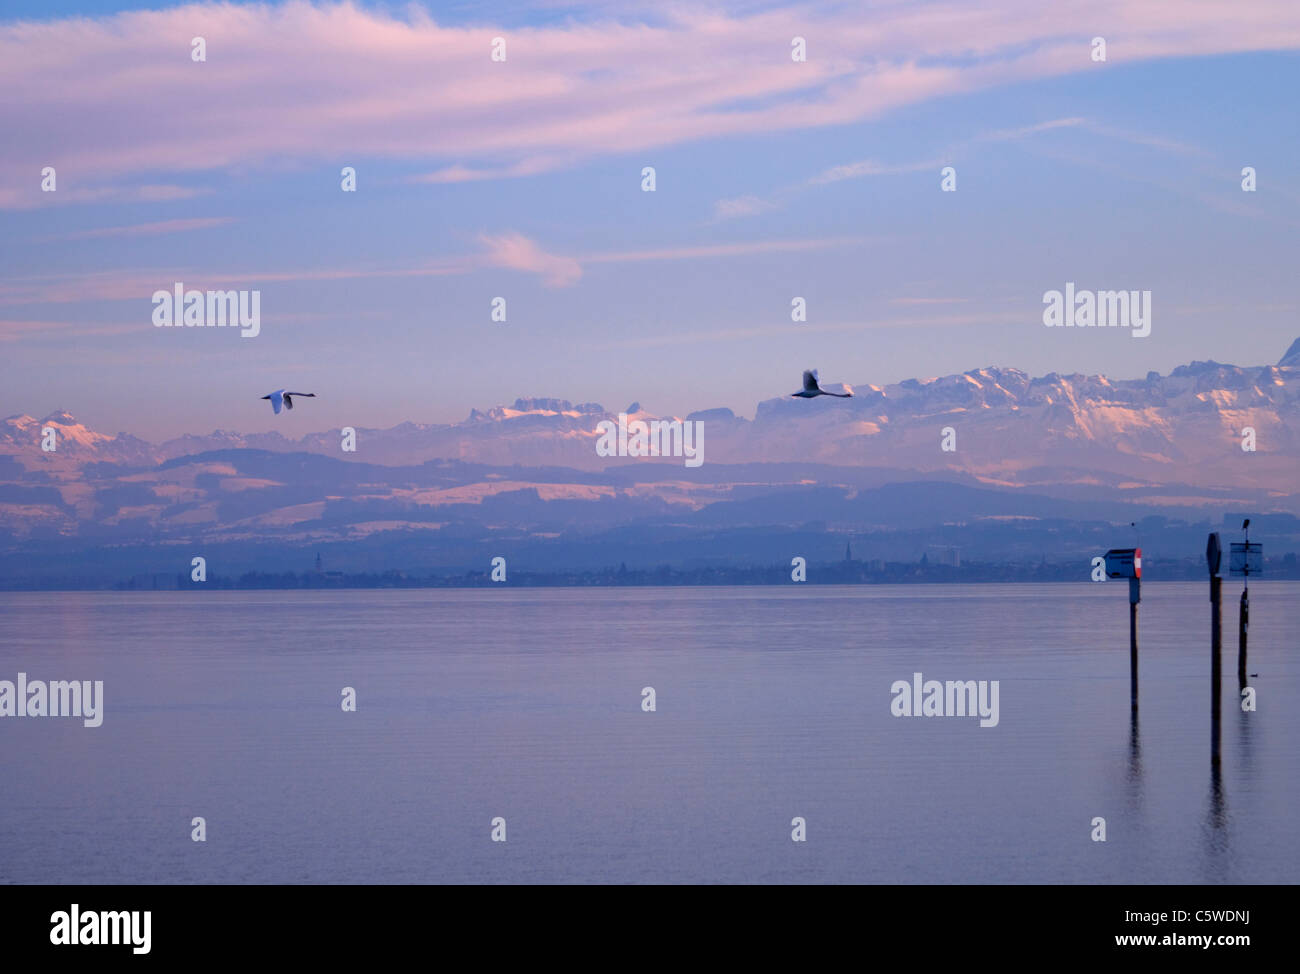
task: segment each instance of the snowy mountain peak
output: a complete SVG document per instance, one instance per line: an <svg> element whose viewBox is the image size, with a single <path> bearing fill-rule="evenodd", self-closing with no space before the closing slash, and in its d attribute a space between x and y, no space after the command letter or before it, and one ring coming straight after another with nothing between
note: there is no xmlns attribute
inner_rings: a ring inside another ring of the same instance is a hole
<svg viewBox="0 0 1300 974"><path fill-rule="evenodd" d="M496 406L486 410L472 409L467 422L498 421L523 417L565 417L572 419L590 415L605 415L604 407L596 403L580 403L576 405L567 400L552 398L517 398L512 406Z"/></svg>

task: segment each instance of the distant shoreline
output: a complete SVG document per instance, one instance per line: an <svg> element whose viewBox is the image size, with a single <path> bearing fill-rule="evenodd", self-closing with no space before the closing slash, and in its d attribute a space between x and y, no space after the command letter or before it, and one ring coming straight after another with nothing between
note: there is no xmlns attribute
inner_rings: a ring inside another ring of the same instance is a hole
<svg viewBox="0 0 1300 974"><path fill-rule="evenodd" d="M972 563L957 566L932 564L843 561L831 563L808 563L806 581L793 582L789 566L765 566L686 569L663 566L650 569L603 568L598 570L537 572L511 568L505 582L492 582L489 571L470 571L443 575L392 570L383 572L305 572L210 574L206 582L192 582L185 573L161 572L108 582L56 577L26 580L0 579L0 592L45 591L254 591L483 588L738 587L751 586L1048 583L1092 583L1087 562L1029 565ZM1206 580L1206 569L1203 560L1187 559L1180 561L1162 561L1147 568L1144 582ZM1300 579L1300 564L1292 559L1269 562L1259 581Z"/></svg>

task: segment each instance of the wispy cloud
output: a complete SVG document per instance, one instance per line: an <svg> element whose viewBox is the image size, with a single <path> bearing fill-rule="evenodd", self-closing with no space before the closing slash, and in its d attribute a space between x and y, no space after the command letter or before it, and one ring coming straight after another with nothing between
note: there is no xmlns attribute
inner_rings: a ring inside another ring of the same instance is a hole
<svg viewBox="0 0 1300 974"><path fill-rule="evenodd" d="M341 146L364 147L368 156L431 163L433 183L516 176L591 159L694 140L846 124L932 99L1092 69L1087 41L1097 33L1123 40L1110 45L1112 62L1300 48L1300 8L1291 0L1254 0L1246 14L1238 0L1153 5L1117 0L1064 4L1009 0L991 6L946 0L889 5L888 16L866 16L859 5L723 8L693 0L638 15L612 8L541 26L444 26L418 6L397 14L349 3L320 4L297 0L279 5L197 4L105 16L0 25L0 124L8 136L0 145L0 206L18 207L94 198L116 182L148 173L186 173L335 158ZM39 171L50 164L59 169L59 194L40 193ZM793 35L809 37L809 61L791 63L787 44ZM493 63L489 54L493 36L507 38L507 61ZM190 61L189 38L206 37L207 61Z"/></svg>
<svg viewBox="0 0 1300 974"><path fill-rule="evenodd" d="M886 165L873 160L864 160L857 162L836 166L819 173L808 180L808 185L822 185L848 179L879 175L895 175L928 170L937 170L942 163L936 160L929 160L893 165Z"/></svg>
<svg viewBox="0 0 1300 974"><path fill-rule="evenodd" d="M1083 117L1071 116L1009 128L984 131L949 145L942 151L924 160L890 163L868 159L837 165L814 175L802 182L781 187L770 192L759 207L746 208L741 201L760 198L751 196L732 201L719 201L715 206L715 221L752 215L779 207L792 198L810 189L852 179L932 171L937 174L943 166L956 163L980 146L998 143L1029 143L1039 135L1065 130L1077 130L1101 137L1183 156L1205 159L1212 155L1206 149L1152 132L1138 132L1111 125L1101 124ZM1236 199L1225 199L1206 192L1189 191L1189 195L1208 206L1239 215L1258 215L1258 209ZM1129 178L1133 178L1123 167L1089 162L1077 154L1044 148L1030 150L1041 156L1087 165Z"/></svg>
<svg viewBox="0 0 1300 974"><path fill-rule="evenodd" d="M1261 220L1299 228L1300 222L1288 208L1279 208L1266 202L1269 197L1241 193L1238 171L1226 165L1217 169L1206 167L1187 173L1178 179L1169 178L1159 169L1138 170L1099 159L1061 151L1044 146L1035 146L1030 151L1034 154L1058 162L1098 171L1119 179L1154 187L1168 193L1183 196L1211 209L1252 220ZM1294 194L1281 191L1275 195L1295 203L1300 201ZM1165 151L1182 153L1182 148L1168 147ZM1155 142L1143 143L1155 147Z"/></svg>
<svg viewBox="0 0 1300 974"><path fill-rule="evenodd" d="M89 323L82 321L61 321L0 319L0 342L11 342L20 340L62 337L67 333L73 332L82 337L87 336L120 335L139 331L141 325L117 323L113 324Z"/></svg>
<svg viewBox="0 0 1300 974"><path fill-rule="evenodd" d="M1034 135L1059 129L1079 127L1088 124L1086 119L1079 117L1065 117L1013 128L987 131L976 135L970 142L998 142L1019 141Z"/></svg>
<svg viewBox="0 0 1300 974"><path fill-rule="evenodd" d="M6 185L0 184L0 209L20 210L59 205L93 203L148 203L180 201L208 195L212 191L204 187L193 187L169 184L121 185L87 185L69 182L67 172L59 172L56 191L47 192L39 191L39 178L29 179L23 186L15 182ZM4 178L3 149L0 147L0 178ZM5 116L0 110L0 121Z"/></svg>
<svg viewBox="0 0 1300 974"><path fill-rule="evenodd" d="M487 265L539 274L546 284L553 287L565 287L576 283L582 277L582 268L578 261L570 257L557 256L546 252L532 240L519 233L510 233L499 236L480 235L479 239L488 249L482 260Z"/></svg>
<svg viewBox="0 0 1300 974"><path fill-rule="evenodd" d="M924 160L887 163L874 159L860 160L831 167L800 182L773 190L765 200L754 196L717 201L714 211L715 221L748 216L776 208L807 190L847 180L878 176L890 176L932 171L937 174L942 167L957 160L974 145L1023 140L1042 133L1064 128L1071 128L1086 124L1084 119L1071 117L1050 120L1009 129L984 131L950 146L942 152ZM754 201L753 205L746 205L746 201Z"/></svg>
<svg viewBox="0 0 1300 974"><path fill-rule="evenodd" d="M472 167L460 164L453 165L429 173L419 174L411 178L411 182L433 184L452 184L488 180L509 179L535 175L559 168L567 162L564 158L536 156L511 165Z"/></svg>
<svg viewBox="0 0 1300 974"><path fill-rule="evenodd" d="M55 322L24 320L12 320L0 319L0 342L16 340L26 335L59 328L61 323Z"/></svg>
<svg viewBox="0 0 1300 974"><path fill-rule="evenodd" d="M1200 157L1204 158L1212 155L1206 149L1165 137L1155 133L1137 132L1113 126L1091 122L1087 124L1088 130L1096 134L1115 139L1180 155Z"/></svg>
<svg viewBox="0 0 1300 974"><path fill-rule="evenodd" d="M235 222L233 217L208 217L169 220L130 225L82 230L63 235L60 239L93 239L109 237L131 237L160 235L204 229L225 225Z"/></svg>
<svg viewBox="0 0 1300 974"><path fill-rule="evenodd" d="M777 208L777 203L751 195L747 195L740 197L719 200L714 203L714 221L754 215Z"/></svg>
<svg viewBox="0 0 1300 974"><path fill-rule="evenodd" d="M581 280L585 265L692 259L727 258L799 252L862 244L873 238L844 237L686 245L634 251L600 252L576 256L553 254L525 235L509 231L497 234L480 233L478 240L483 249L471 255L441 258L406 267L347 267L224 272L177 267L142 270L100 271L0 279L0 305L15 305L147 299L156 289L169 289L176 280L193 289L244 287L291 281L337 281L377 278L431 277L468 274L488 268L500 268L538 275L548 287L569 287Z"/></svg>
<svg viewBox="0 0 1300 974"><path fill-rule="evenodd" d="M807 183L814 186L868 176L897 175L923 171L936 171L963 156L975 144L1017 142L1046 132L1085 125L1087 120L1071 116L1013 128L980 132L968 139L955 143L936 156L920 161L886 164L871 159L832 167L810 178Z"/></svg>

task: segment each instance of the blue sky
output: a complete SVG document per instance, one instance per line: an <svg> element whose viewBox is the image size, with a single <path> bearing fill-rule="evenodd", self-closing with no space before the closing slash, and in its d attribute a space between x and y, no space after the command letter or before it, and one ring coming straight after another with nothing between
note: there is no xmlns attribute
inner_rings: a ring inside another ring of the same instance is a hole
<svg viewBox="0 0 1300 974"><path fill-rule="evenodd" d="M817 366L826 380L881 384L991 365L1131 377L1198 359L1271 364L1300 333L1294 282L1300 218L1297 15L1282 4L1235 34L1212 21L1136 26L1107 4L1095 32L1110 35L1105 64L1088 59L1091 33L1065 18L1001 36L1026 18L1009 2L1001 20L905 48L911 30L892 35L901 8L704 7L670 21L620 8L544 6L434 7L426 21L367 5L345 29L294 7L255 8L236 48L233 8L174 8L126 22L103 19L121 4L6 4L0 50L31 52L17 101L0 106L13 146L0 152L0 415L68 409L92 427L155 438L216 428L285 431L449 421L519 396L552 396L673 413L724 405L750 416L757 401L794 390L802 367ZM149 295L174 283L262 290L262 334L247 340L228 330L153 329ZM1081 288L1151 290L1152 334L1136 340L1125 330L1043 328L1042 294L1069 281ZM407 45L420 38L473 49L473 61L408 61ZM257 396L284 386L318 393L305 409L275 418ZM789 64L789 31L808 33L809 63ZM786 89L780 71L825 71L816 85ZM506 65L491 64L485 39L500 33L510 44ZM191 63L187 36L207 31L208 62ZM375 28L366 57L349 60L349 37ZM81 40L70 16L88 16L102 36ZM41 166L57 167L59 190L39 193ZM571 44L545 64L529 62L535 48ZM339 170L357 167L358 192L341 193ZM745 90L754 74L754 94L710 100L710 88ZM492 297L507 298L508 322L489 321ZM957 169L957 192L940 192L941 166ZM1241 192L1241 167L1256 167L1259 191ZM807 299L808 322L790 321L791 297ZM641 192L641 167L656 167L657 191ZM709 75L732 41L743 57ZM400 87L380 69L391 56ZM942 13L991 6L944 4ZM12 22L36 16L39 32Z"/></svg>

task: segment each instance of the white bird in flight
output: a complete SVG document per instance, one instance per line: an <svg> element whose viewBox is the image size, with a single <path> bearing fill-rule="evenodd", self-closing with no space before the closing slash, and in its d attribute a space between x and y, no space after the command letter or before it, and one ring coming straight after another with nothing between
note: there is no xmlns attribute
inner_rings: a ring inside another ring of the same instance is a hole
<svg viewBox="0 0 1300 974"><path fill-rule="evenodd" d="M852 389L847 384L843 384L844 393L829 392L821 389L818 383L818 373L816 369L803 371L803 389L792 394L792 397L806 398L810 399L819 396L831 396L843 398L849 398L853 396Z"/></svg>
<svg viewBox="0 0 1300 974"><path fill-rule="evenodd" d="M280 414L282 403L285 408L293 410L293 402L291 397L295 396L306 397L315 397L315 394L311 393L292 392L283 390L278 390L270 394L259 398L270 400L272 406L275 414Z"/></svg>

